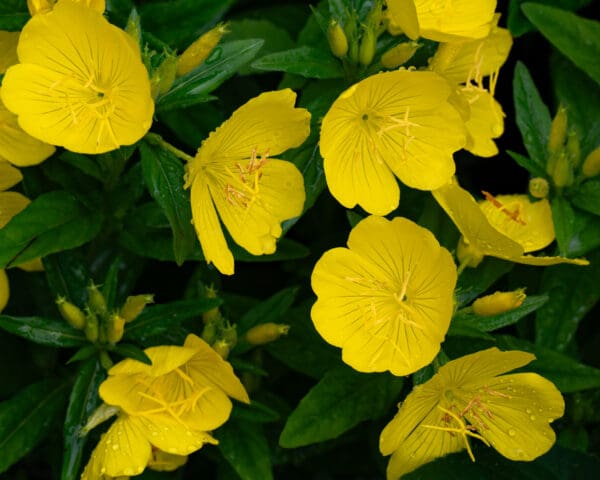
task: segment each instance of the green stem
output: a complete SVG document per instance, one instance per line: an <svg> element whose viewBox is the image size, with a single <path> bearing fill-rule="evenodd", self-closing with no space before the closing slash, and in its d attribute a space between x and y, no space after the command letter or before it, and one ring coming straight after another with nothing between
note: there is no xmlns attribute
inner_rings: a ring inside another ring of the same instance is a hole
<svg viewBox="0 0 600 480"><path fill-rule="evenodd" d="M145 138L150 143L160 146L166 150L172 153L177 157L187 162L190 162L194 160L194 158L181 150L175 147L163 139L160 135L153 133L148 133Z"/></svg>

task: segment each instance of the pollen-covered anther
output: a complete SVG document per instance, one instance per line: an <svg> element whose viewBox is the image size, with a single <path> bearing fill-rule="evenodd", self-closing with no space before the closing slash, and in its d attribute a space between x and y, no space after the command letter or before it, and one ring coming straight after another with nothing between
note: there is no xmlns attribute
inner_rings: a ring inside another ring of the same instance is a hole
<svg viewBox="0 0 600 480"><path fill-rule="evenodd" d="M250 200L247 194L237 189L230 184L225 184L225 194L227 202L234 206L241 206L245 209L248 205Z"/></svg>

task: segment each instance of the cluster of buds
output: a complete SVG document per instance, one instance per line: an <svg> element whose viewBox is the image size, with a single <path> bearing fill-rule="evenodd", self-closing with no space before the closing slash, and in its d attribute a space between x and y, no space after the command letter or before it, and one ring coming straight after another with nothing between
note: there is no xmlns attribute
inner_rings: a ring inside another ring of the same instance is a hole
<svg viewBox="0 0 600 480"><path fill-rule="evenodd" d="M108 344L115 344L119 342L123 335L126 323L133 321L144 310L145 306L153 302L153 295L141 295L129 296L121 308L117 310L109 310L104 296L96 284L92 283L87 287L88 298L83 310L63 297L58 297L56 302L61 315L73 328L84 331L86 337L90 342L103 345Z"/></svg>

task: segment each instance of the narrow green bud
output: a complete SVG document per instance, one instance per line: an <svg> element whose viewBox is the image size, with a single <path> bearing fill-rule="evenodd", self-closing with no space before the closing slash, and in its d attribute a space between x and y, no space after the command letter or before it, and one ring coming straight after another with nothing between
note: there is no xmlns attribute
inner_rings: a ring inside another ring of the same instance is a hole
<svg viewBox="0 0 600 480"><path fill-rule="evenodd" d="M142 34L139 15L136 9L134 8L129 15L125 29L125 31L134 41L136 45L140 46L142 42Z"/></svg>
<svg viewBox="0 0 600 480"><path fill-rule="evenodd" d="M552 121L550 131L548 143L548 150L551 154L559 152L561 151L565 143L566 139L568 122L567 111L565 107L561 105Z"/></svg>
<svg viewBox="0 0 600 480"><path fill-rule="evenodd" d="M345 57L348 51L348 41L345 33L343 29L338 22L332 19L329 25L327 32L327 37L330 49L334 56L341 58Z"/></svg>
<svg viewBox="0 0 600 480"><path fill-rule="evenodd" d="M580 165L581 161L581 153L579 140L577 135L575 131L571 130L567 135L566 148L567 155L571 166L575 169Z"/></svg>
<svg viewBox="0 0 600 480"><path fill-rule="evenodd" d="M252 345L262 345L276 340L283 335L287 334L289 330L289 325L278 324L270 322L258 325L248 330L245 335L245 340Z"/></svg>
<svg viewBox="0 0 600 480"><path fill-rule="evenodd" d="M231 350L231 346L227 341L223 340L217 340L212 346L212 347L223 359L227 359L228 356Z"/></svg>
<svg viewBox="0 0 600 480"><path fill-rule="evenodd" d="M153 98L155 98L169 91L175 80L178 63L178 57L171 54L166 54L166 56L158 68L154 71L150 80L151 86L151 91Z"/></svg>
<svg viewBox="0 0 600 480"><path fill-rule="evenodd" d="M114 406L110 406L106 404L102 403L90 416L87 421L85 426L80 429L79 436L81 437L85 436L90 431L97 426L105 421L118 414L120 410L119 407Z"/></svg>
<svg viewBox="0 0 600 480"><path fill-rule="evenodd" d="M556 187L561 188L571 185L573 182L573 169L565 152L564 151L557 157L552 176L553 182Z"/></svg>
<svg viewBox="0 0 600 480"><path fill-rule="evenodd" d="M236 345L237 341L237 329L235 325L231 325L228 321L227 324L223 329L220 336L225 341L231 345L232 347Z"/></svg>
<svg viewBox="0 0 600 480"><path fill-rule="evenodd" d="M106 328L106 337L108 342L113 343L118 343L121 339L123 335L124 331L125 319L117 313L112 313L109 317L107 321Z"/></svg>
<svg viewBox="0 0 600 480"><path fill-rule="evenodd" d="M149 294L145 294L141 295L130 296L126 298L125 304L121 308L119 314L125 321L127 323L134 320L144 309L148 304L154 303L154 299L153 295Z"/></svg>
<svg viewBox="0 0 600 480"><path fill-rule="evenodd" d="M215 341L217 332L217 327L215 322L207 322L209 323L205 323L202 333L202 339L209 344L211 344Z"/></svg>
<svg viewBox="0 0 600 480"><path fill-rule="evenodd" d="M98 287L93 282L87 287L88 295L88 305L93 312L99 315L104 315L107 311L107 306L106 301L102 293Z"/></svg>
<svg viewBox="0 0 600 480"><path fill-rule="evenodd" d="M86 317L83 311L73 304L69 302L63 297L57 297L56 303L60 313L64 320L65 320L74 328L79 330L83 330L85 326L86 322Z"/></svg>
<svg viewBox="0 0 600 480"><path fill-rule="evenodd" d="M222 316L218 307L215 307L203 313L202 317L205 324L212 322L222 322ZM205 297L210 299L217 298L217 290L212 286L205 288Z"/></svg>
<svg viewBox="0 0 600 480"><path fill-rule="evenodd" d="M586 158L583 163L582 168L582 172L584 176L589 177L593 177L600 174L600 145L590 153Z"/></svg>
<svg viewBox="0 0 600 480"><path fill-rule="evenodd" d="M188 47L179 57L176 72L176 76L182 76L199 66L207 59L219 42L224 34L228 32L227 24L219 24L201 36Z"/></svg>
<svg viewBox="0 0 600 480"><path fill-rule="evenodd" d="M549 192L549 184L547 180L541 177L536 177L529 180L529 191L530 195L536 198L542 199L547 197Z"/></svg>
<svg viewBox="0 0 600 480"><path fill-rule="evenodd" d="M375 54L376 48L376 36L373 28L368 26L364 30L360 41L359 52L359 63L365 67L371 64Z"/></svg>
<svg viewBox="0 0 600 480"><path fill-rule="evenodd" d="M393 47L384 53L381 58L381 62L384 67L390 69L395 69L407 62L414 54L420 46L417 42L410 41L402 43Z"/></svg>
<svg viewBox="0 0 600 480"><path fill-rule="evenodd" d="M90 342L94 343L98 341L99 337L99 330L100 330L98 317L89 308L87 311L85 326L84 331L86 337Z"/></svg>

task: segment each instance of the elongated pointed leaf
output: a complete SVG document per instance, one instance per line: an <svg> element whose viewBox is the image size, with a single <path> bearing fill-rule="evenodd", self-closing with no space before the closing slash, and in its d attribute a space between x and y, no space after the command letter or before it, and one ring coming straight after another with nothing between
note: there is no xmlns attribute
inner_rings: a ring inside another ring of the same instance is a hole
<svg viewBox="0 0 600 480"><path fill-rule="evenodd" d="M343 77L344 73L339 61L326 50L305 46L294 49L267 55L259 59L252 63L252 67L259 70L274 71L279 71L299 75L308 78L318 78L322 79Z"/></svg>
<svg viewBox="0 0 600 480"><path fill-rule="evenodd" d="M62 411L67 393L67 383L62 383L52 380L47 380L29 386L7 401L0 403L0 473L5 472L8 468L31 450L38 442L42 440L49 431L57 415Z"/></svg>
<svg viewBox="0 0 600 480"><path fill-rule="evenodd" d="M90 278L90 274L82 258L72 251L67 251L47 256L43 259L43 263L48 283L52 291L55 296L63 296L73 303L81 307L85 305L88 295L86 287Z"/></svg>
<svg viewBox="0 0 600 480"><path fill-rule="evenodd" d="M38 344L55 347L78 347L88 342L82 332L73 328L64 321L57 320L38 317L15 317L4 315L0 315L0 328Z"/></svg>

